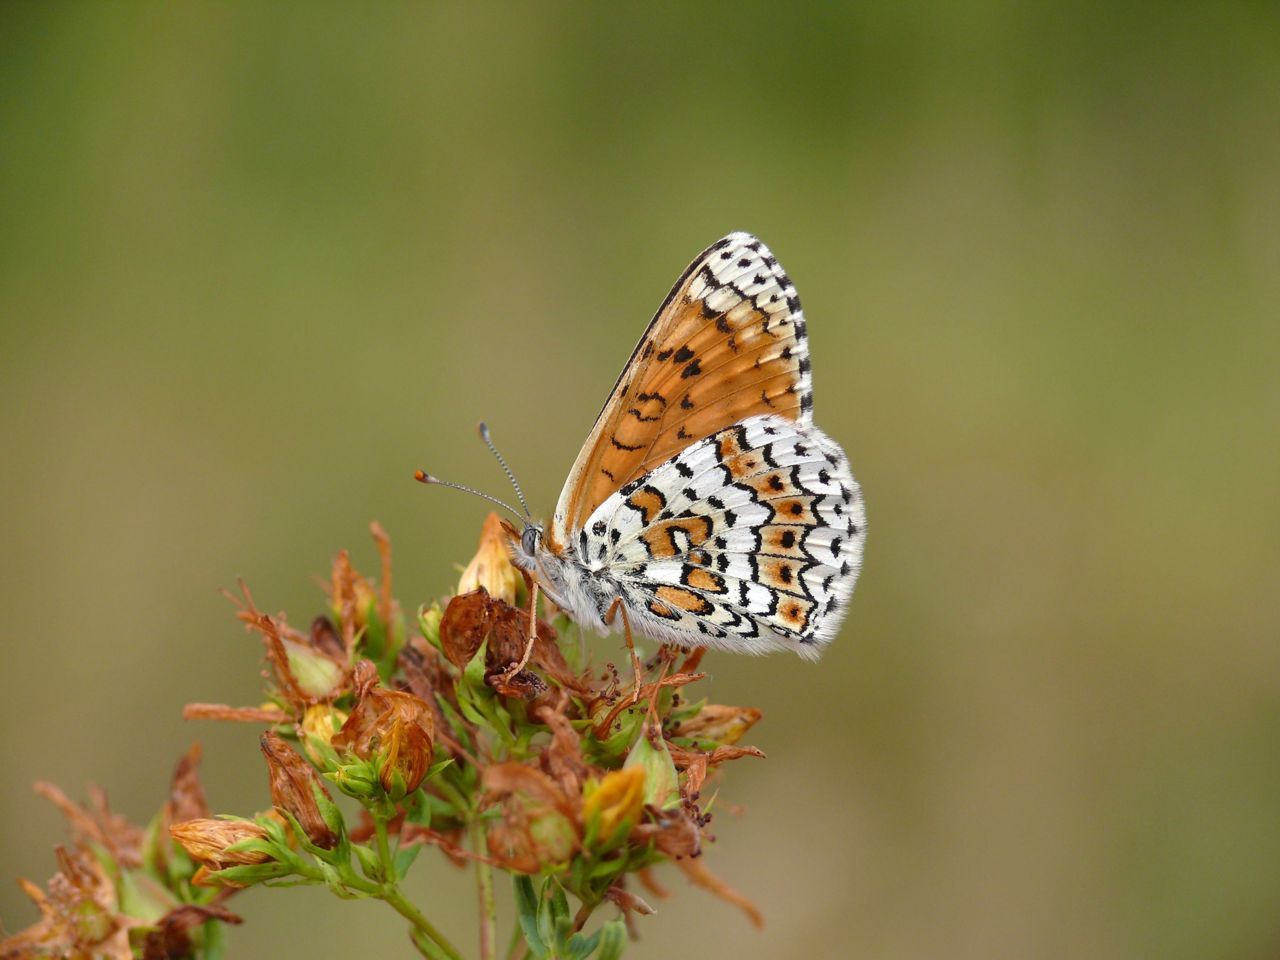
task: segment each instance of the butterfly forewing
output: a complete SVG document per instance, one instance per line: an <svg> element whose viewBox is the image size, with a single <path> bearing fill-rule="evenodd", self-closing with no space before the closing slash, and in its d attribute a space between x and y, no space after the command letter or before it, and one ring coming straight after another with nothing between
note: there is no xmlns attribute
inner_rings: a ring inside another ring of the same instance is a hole
<svg viewBox="0 0 1280 960"><path fill-rule="evenodd" d="M612 494L698 441L753 416L768 415L808 425L812 403L807 342L798 296L788 277L765 245L749 234L735 232L712 245L693 262L673 288L642 337L579 454L557 506L552 537L563 545Z"/></svg>

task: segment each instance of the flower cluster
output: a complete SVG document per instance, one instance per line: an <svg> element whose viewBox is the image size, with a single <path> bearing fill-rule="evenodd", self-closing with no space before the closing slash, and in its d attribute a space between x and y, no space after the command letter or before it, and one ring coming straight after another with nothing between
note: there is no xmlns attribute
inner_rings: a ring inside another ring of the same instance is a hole
<svg viewBox="0 0 1280 960"><path fill-rule="evenodd" d="M101 804L90 814L45 787L71 818L78 844L59 853L60 873L44 892L25 884L43 914L38 924L0 943L0 956L205 956L222 941L218 922L239 922L222 904L246 887L321 884L343 897L382 899L408 922L411 941L423 956L456 960L464 954L401 891L401 880L427 845L474 874L482 905L478 956L490 960L498 954L494 873L511 874L517 909L509 957L616 959L634 932L634 917L654 912L644 898L666 896L651 868L670 861L693 882L738 906L759 924L756 907L709 872L700 858L712 816L704 785L720 764L761 752L738 743L760 712L688 699L702 653L661 648L634 682L609 664L593 668L573 627L552 609L529 611L530 585L510 563L500 520L489 515L476 557L463 572L455 595L406 615L391 593L391 543L378 525L372 528L383 566L376 582L357 573L345 552L336 557L328 587L328 610L302 631L259 609L245 586L236 600L239 619L261 638L269 667L264 705L189 704L185 716L259 723L272 808L252 817L211 816L195 775L196 751L180 764L168 803L148 832L122 824ZM356 801L353 816L334 800L340 794ZM611 918L590 923L604 905Z"/></svg>

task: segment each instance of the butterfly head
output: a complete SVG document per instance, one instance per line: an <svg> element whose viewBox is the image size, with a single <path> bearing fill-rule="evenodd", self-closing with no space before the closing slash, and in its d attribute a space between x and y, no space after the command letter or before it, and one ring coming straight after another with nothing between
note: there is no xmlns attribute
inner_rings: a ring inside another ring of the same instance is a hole
<svg viewBox="0 0 1280 960"><path fill-rule="evenodd" d="M545 549L545 533L542 525L532 520L526 520L520 530L511 522L503 521L502 525L508 535L513 565L525 571L535 571L538 566L539 556Z"/></svg>

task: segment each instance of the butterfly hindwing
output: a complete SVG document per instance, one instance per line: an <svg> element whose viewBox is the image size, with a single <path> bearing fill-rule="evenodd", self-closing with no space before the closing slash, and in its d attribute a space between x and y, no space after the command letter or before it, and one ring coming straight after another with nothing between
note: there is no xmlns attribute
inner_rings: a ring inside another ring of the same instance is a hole
<svg viewBox="0 0 1280 960"><path fill-rule="evenodd" d="M860 566L866 526L862 495L840 448L814 426L772 415L753 416L690 445L663 464L613 493L588 520L580 535L585 557L606 567L619 584L641 632L660 638L752 652L786 648L814 658L837 630Z"/></svg>
<svg viewBox="0 0 1280 960"><path fill-rule="evenodd" d="M811 423L811 381L805 324L794 286L766 246L748 233L732 233L708 248L686 270L652 320L614 387L575 463L557 506L552 531L555 542L566 543L610 496L693 444L749 417L767 415L803 425Z"/></svg>

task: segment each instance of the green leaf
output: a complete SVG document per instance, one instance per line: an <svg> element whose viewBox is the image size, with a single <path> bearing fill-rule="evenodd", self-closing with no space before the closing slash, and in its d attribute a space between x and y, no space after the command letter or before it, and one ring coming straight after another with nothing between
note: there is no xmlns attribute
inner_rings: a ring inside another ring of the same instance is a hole
<svg viewBox="0 0 1280 960"><path fill-rule="evenodd" d="M513 879L515 902L519 924L529 949L535 958L548 957L549 947L540 935L538 921L540 899L534 888L532 880L529 876L517 874Z"/></svg>
<svg viewBox="0 0 1280 960"><path fill-rule="evenodd" d="M549 888L554 882L550 877L544 881L539 895L537 915L537 928L540 939L552 949L556 948L560 941L557 928L557 920L554 907L549 896Z"/></svg>
<svg viewBox="0 0 1280 960"><path fill-rule="evenodd" d="M548 877L543 891L546 896L546 888L550 887L550 898L551 916L554 924L555 932L555 941L558 946L565 945L573 929L573 921L566 894L562 886L553 877Z"/></svg>
<svg viewBox="0 0 1280 960"><path fill-rule="evenodd" d="M627 934L625 924L622 918L617 918L603 925L598 932L600 937L596 960L618 960L627 944Z"/></svg>
<svg viewBox="0 0 1280 960"><path fill-rule="evenodd" d="M425 845L421 843L416 843L408 846L401 847L394 856L394 865L397 878L403 878L410 868Z"/></svg>

